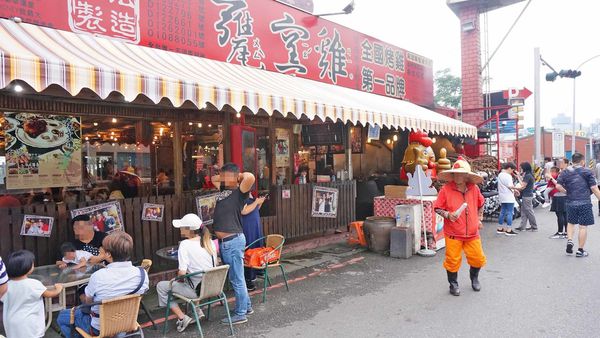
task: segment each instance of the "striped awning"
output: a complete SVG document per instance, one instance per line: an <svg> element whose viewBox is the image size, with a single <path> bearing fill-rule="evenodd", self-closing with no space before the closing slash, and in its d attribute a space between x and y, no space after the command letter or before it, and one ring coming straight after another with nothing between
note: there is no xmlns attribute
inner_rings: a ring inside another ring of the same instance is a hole
<svg viewBox="0 0 600 338"><path fill-rule="evenodd" d="M59 85L72 95L77 95L83 88L88 88L104 99L112 92L119 92L130 102L141 93L156 103L167 97L176 108L188 101L202 109L209 103L221 110L227 104L238 112L245 106L256 114L261 108L270 114L277 111L286 116L290 112L298 118L305 116L312 120L316 117L325 120L339 121L405 129L418 129L436 133L466 136L476 136L477 131L475 127L447 117L409 102L273 72L130 44L109 39L63 31L0 19L0 88L4 88L14 80L24 81L37 91L41 91L53 84Z"/></svg>

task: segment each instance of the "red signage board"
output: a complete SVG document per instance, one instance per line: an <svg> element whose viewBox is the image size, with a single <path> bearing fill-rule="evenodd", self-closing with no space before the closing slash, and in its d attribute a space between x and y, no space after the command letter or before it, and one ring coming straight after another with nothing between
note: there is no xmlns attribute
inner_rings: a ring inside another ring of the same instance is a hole
<svg viewBox="0 0 600 338"><path fill-rule="evenodd" d="M433 73L431 60L342 26L311 15L272 0L56 0L52 1L36 0L3 0L0 9L0 17L6 18L19 17L24 22L79 33L87 33L150 47L278 72L387 96L404 99L425 106L433 106Z"/></svg>

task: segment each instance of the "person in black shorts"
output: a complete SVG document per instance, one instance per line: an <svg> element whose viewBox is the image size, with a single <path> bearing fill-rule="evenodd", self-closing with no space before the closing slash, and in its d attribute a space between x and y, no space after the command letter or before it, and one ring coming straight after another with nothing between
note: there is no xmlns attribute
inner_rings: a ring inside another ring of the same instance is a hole
<svg viewBox="0 0 600 338"><path fill-rule="evenodd" d="M600 198L600 189L598 188L596 180L592 171L585 167L585 159L582 154L575 152L572 157L572 161L573 165L569 167L560 174L557 181L557 189L567 194L566 202L567 216L568 220L566 253L570 255L573 251L574 244L572 239L575 225L579 225L578 237L579 243L579 247L575 257L587 257L589 253L583 249L587 238L587 226L594 224L594 217L592 204L590 195L594 193L599 200Z"/></svg>

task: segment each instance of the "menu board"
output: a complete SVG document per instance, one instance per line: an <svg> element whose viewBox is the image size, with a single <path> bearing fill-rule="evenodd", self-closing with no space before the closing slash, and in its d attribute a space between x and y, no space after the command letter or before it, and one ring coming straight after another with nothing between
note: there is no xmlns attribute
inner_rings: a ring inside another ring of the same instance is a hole
<svg viewBox="0 0 600 338"><path fill-rule="evenodd" d="M80 117L56 115L47 115L32 113L23 113L5 112L2 124L5 140L6 168L6 189L24 189L78 186L82 186L81 121Z"/></svg>

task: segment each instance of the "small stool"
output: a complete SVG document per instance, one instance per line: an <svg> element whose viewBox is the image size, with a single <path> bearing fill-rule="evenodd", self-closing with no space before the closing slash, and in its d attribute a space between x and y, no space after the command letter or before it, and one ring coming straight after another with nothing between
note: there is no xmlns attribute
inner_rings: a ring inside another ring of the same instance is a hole
<svg viewBox="0 0 600 338"><path fill-rule="evenodd" d="M363 228L363 222L361 221L358 221L350 223L349 227L350 229L348 241L349 244L357 244L366 247L367 245L364 235Z"/></svg>

